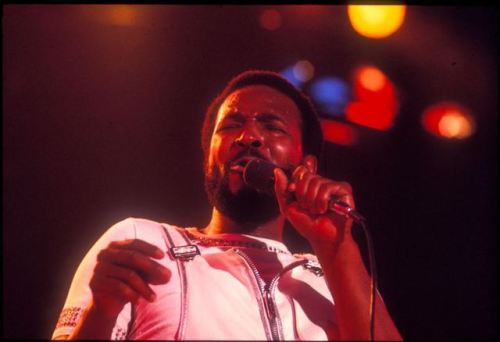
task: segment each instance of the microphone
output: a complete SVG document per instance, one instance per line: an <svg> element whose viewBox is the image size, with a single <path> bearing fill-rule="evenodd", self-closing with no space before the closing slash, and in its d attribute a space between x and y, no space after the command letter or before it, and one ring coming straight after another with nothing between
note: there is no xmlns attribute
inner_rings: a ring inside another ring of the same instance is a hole
<svg viewBox="0 0 500 342"><path fill-rule="evenodd" d="M274 194L274 184L275 180L273 170L278 167L270 162L260 159L252 159L245 165L243 172L243 179L246 185L250 186L258 191L270 194ZM336 213L350 218L359 223L364 223L366 220L361 214L344 202L332 198L329 202L328 208Z"/></svg>

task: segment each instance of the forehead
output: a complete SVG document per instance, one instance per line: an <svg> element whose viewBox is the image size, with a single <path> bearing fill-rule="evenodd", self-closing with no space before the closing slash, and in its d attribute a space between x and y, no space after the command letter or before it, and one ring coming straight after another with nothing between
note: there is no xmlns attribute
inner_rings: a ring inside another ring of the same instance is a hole
<svg viewBox="0 0 500 342"><path fill-rule="evenodd" d="M246 115L253 116L264 113L277 115L291 122L301 122L300 110L292 99L278 90L266 85L251 85L236 90L228 95L220 107L217 117L217 123L227 114L237 112Z"/></svg>

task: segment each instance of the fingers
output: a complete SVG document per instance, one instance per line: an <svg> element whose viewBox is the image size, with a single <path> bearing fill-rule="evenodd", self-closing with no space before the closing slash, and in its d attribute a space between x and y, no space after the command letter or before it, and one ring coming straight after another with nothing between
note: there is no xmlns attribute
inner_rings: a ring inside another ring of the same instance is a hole
<svg viewBox="0 0 500 342"><path fill-rule="evenodd" d="M300 208L314 215L323 214L327 212L329 207L330 201L333 199L339 200L344 202L353 208L355 207L351 186L346 182L336 182L312 173L307 170L304 166L298 166L295 170L292 176L293 183L295 184L295 198Z"/></svg>
<svg viewBox="0 0 500 342"><path fill-rule="evenodd" d="M123 305L129 302L137 303L141 295L125 282L115 278L109 277L105 275L96 273L92 278L89 285L93 292L94 302L97 302L103 306L110 306L102 309L106 311L119 311Z"/></svg>
<svg viewBox="0 0 500 342"><path fill-rule="evenodd" d="M128 249L123 247L123 243L120 245L119 242L111 242L109 247L103 250L97 255L97 261L110 263L132 270L151 284L159 284L166 283L169 279L171 274L170 271L158 263L149 258L155 254L154 250L150 249L145 254L135 249ZM138 246L143 247L146 245L134 243L129 246L136 247ZM119 248L113 248L118 245L119 245Z"/></svg>
<svg viewBox="0 0 500 342"><path fill-rule="evenodd" d="M97 255L97 262L89 285L92 291L94 306L106 317L115 317L127 302L132 302L136 304L141 297L149 301L155 301L156 295L149 285L163 284L169 281L172 272L152 259L162 259L166 254L154 245L141 240L133 240L113 241Z"/></svg>
<svg viewBox="0 0 500 342"><path fill-rule="evenodd" d="M164 257L164 252L156 246L139 239L128 239L130 240L115 241L111 242L109 246L115 248L130 249L141 253L153 258L160 259Z"/></svg>
<svg viewBox="0 0 500 342"><path fill-rule="evenodd" d="M287 192L288 183L288 179L285 173L280 168L274 168L275 186L275 192L280 211L284 214L288 203L289 195Z"/></svg>
<svg viewBox="0 0 500 342"><path fill-rule="evenodd" d="M136 294L141 296L150 301L154 301L156 296L152 289L148 285L146 281L137 274L134 270L109 263L100 262L96 265L95 274L100 277L106 277L118 280L122 283L118 285L120 290L122 284L130 288L131 291L123 289L126 298L134 299Z"/></svg>

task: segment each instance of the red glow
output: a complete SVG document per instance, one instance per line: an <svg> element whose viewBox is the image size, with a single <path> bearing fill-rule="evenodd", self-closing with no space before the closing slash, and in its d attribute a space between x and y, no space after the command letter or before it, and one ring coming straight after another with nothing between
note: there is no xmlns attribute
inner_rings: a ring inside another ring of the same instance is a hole
<svg viewBox="0 0 500 342"><path fill-rule="evenodd" d="M335 121L323 119L321 121L321 125L324 137L325 140L336 144L345 145L355 145L358 141L358 133L356 129L348 125Z"/></svg>
<svg viewBox="0 0 500 342"><path fill-rule="evenodd" d="M268 9L264 11L263 11L260 17L260 23L262 27L270 31L272 31L276 30L281 27L282 23L282 17L280 13L276 10L274 9Z"/></svg>
<svg viewBox="0 0 500 342"><path fill-rule="evenodd" d="M357 124L380 130L386 130L392 127L398 108L398 102L396 98L395 85L378 69L371 66L364 66L357 69L354 74L354 92L356 100L348 104L345 110L346 118L350 121Z"/></svg>

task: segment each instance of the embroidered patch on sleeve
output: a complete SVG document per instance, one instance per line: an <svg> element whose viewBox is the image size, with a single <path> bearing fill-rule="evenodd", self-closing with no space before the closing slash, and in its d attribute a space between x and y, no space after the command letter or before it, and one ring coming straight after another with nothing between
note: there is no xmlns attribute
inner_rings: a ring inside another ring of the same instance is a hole
<svg viewBox="0 0 500 342"><path fill-rule="evenodd" d="M113 333L113 340L125 340L127 336L127 331L119 327L118 328L117 327Z"/></svg>
<svg viewBox="0 0 500 342"><path fill-rule="evenodd" d="M78 307L69 307L71 308L67 308L63 309L59 317L59 319L57 323L56 328L67 327L75 327L77 324L84 311L84 308Z"/></svg>

